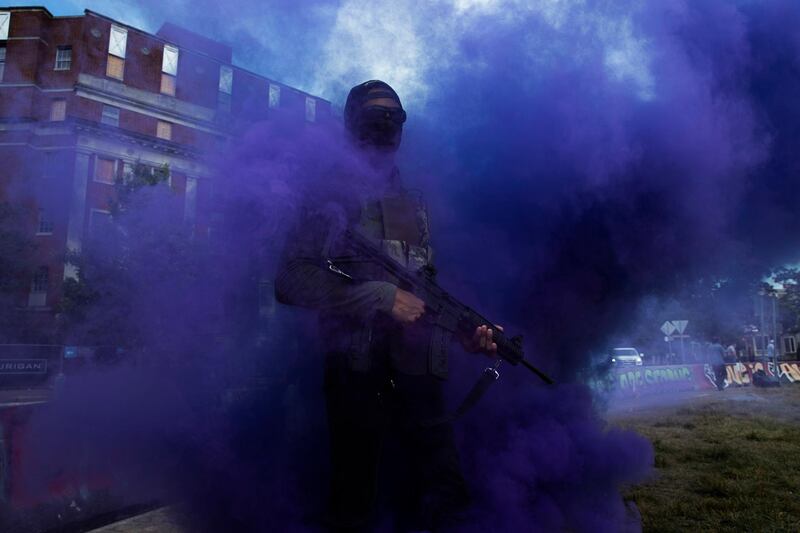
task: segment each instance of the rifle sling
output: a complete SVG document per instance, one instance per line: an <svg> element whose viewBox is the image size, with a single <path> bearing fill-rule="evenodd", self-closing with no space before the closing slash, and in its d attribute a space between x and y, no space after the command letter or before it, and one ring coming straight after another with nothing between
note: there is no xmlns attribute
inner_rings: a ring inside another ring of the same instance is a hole
<svg viewBox="0 0 800 533"><path fill-rule="evenodd" d="M457 409L451 414L419 422L420 426L428 428L447 423L454 422L460 418L476 405L494 382L499 378L499 374L495 368L491 367L485 369L481 376L468 393Z"/></svg>

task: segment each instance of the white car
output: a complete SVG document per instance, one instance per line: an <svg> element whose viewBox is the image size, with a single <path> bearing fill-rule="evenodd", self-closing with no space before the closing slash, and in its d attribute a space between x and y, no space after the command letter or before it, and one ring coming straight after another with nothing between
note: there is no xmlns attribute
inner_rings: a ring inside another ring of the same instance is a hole
<svg viewBox="0 0 800 533"><path fill-rule="evenodd" d="M611 363L617 365L636 365L638 366L643 364L643 355L637 349L629 347L624 347L622 348L615 348L612 350Z"/></svg>

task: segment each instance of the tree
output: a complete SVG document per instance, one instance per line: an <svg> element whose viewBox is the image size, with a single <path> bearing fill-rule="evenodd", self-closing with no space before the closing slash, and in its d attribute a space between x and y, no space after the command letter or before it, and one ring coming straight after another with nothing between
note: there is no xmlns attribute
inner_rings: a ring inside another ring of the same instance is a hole
<svg viewBox="0 0 800 533"><path fill-rule="evenodd" d="M781 322L785 332L796 333L800 332L800 267L796 266L784 266L773 271L771 278L775 284L767 284L767 288L770 293L778 298L780 309Z"/></svg>
<svg viewBox="0 0 800 533"><path fill-rule="evenodd" d="M77 278L65 280L61 307L62 329L65 339L76 344L111 345L138 352L170 356L191 346L204 344L211 332L203 331L196 332L197 342L192 342L191 321L215 306L204 297L209 291L203 290L212 276L210 251L207 241L194 237L193 228L182 219L182 197L174 192L168 184L169 170L167 166L156 168L137 162L129 175L116 181L114 193L109 200L110 220L95 225L80 253L70 253L66 259L76 267Z"/></svg>

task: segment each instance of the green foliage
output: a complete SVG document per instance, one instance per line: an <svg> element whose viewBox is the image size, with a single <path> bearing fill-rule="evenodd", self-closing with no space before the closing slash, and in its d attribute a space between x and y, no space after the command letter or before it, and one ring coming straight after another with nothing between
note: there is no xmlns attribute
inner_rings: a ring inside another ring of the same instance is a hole
<svg viewBox="0 0 800 533"><path fill-rule="evenodd" d="M169 179L170 171L168 164L164 164L160 167L153 167L145 164L140 161L136 161L133 166L130 174L115 178L115 196L110 199L110 210L113 216L117 217L123 213L129 206L135 193L145 187L153 187L164 183Z"/></svg>
<svg viewBox="0 0 800 533"><path fill-rule="evenodd" d="M182 199L165 184L170 172L167 166L154 169L137 161L131 174L115 182L115 195L109 199L112 224L86 239L80 252L68 254L67 261L76 268L77 278L65 280L60 310L63 336L72 342L86 344L108 344L132 349L143 348L153 349L153 339L169 339L171 321L181 313L180 308L171 309L179 298L192 292L193 287L203 279L208 252L204 242L193 238L192 230L180 217Z"/></svg>
<svg viewBox="0 0 800 533"><path fill-rule="evenodd" d="M773 286L769 286L769 290L778 296L780 305L783 325L786 330L793 333L800 332L800 268L793 266L789 267L785 266L773 272L771 276L775 283L782 285L782 291L777 291Z"/></svg>

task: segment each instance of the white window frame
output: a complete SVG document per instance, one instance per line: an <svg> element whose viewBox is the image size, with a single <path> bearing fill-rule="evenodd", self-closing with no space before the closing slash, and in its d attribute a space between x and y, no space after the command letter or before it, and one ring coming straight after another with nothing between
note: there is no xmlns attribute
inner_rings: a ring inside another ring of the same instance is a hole
<svg viewBox="0 0 800 533"><path fill-rule="evenodd" d="M119 161L117 159L100 155L96 155L95 158L93 174L93 181L104 184L109 185L114 185L117 174L118 166ZM114 161L114 167L112 173L112 181L110 182L98 179L98 167L99 169L98 160L105 160Z"/></svg>
<svg viewBox="0 0 800 533"><path fill-rule="evenodd" d="M2 11L4 12L0 12L0 40L7 40L9 35L10 21L11 13L7 11Z"/></svg>
<svg viewBox="0 0 800 533"><path fill-rule="evenodd" d="M177 76L178 63L179 57L179 51L177 47L166 43L163 50L162 65L162 72L173 76Z"/></svg>
<svg viewBox="0 0 800 533"><path fill-rule="evenodd" d="M305 120L309 122L316 122L316 99L310 96L306 96L305 101Z"/></svg>
<svg viewBox="0 0 800 533"><path fill-rule="evenodd" d="M280 107L281 90L280 86L276 84L270 83L268 91L268 105L270 109L276 109Z"/></svg>
<svg viewBox="0 0 800 533"><path fill-rule="evenodd" d="M219 91L228 95L232 94L233 70L230 66L226 65L220 65L219 84Z"/></svg>
<svg viewBox="0 0 800 533"><path fill-rule="evenodd" d="M124 60L126 56L127 40L127 29L112 24L109 36L109 40L108 53Z"/></svg>
<svg viewBox="0 0 800 533"><path fill-rule="evenodd" d="M71 70L72 58L72 45L62 45L57 47L56 52L56 57L54 66L54 70L59 71L67 71ZM59 53L64 52L69 51L69 55L68 59L64 59L63 57L59 57ZM59 67L59 63L63 63L61 67ZM67 65L65 68L63 65L65 62Z"/></svg>

